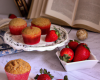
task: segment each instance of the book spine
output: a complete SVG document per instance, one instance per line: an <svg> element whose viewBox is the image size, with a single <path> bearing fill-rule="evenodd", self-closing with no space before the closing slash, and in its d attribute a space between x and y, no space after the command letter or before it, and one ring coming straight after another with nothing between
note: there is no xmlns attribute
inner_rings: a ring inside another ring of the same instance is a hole
<svg viewBox="0 0 100 80"><path fill-rule="evenodd" d="M28 13L29 9L28 11L28 7L25 0L14 0L19 11L22 17L27 17Z"/></svg>

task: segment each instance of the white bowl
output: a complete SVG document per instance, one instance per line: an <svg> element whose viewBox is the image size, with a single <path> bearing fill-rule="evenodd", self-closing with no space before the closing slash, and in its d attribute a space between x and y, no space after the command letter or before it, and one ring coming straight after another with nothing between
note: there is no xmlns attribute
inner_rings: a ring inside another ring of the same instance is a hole
<svg viewBox="0 0 100 80"><path fill-rule="evenodd" d="M60 51L57 51L56 54L58 58L62 64L66 71L71 71L81 69L91 68L94 67L99 60L97 60L95 56L91 53L89 59L87 60L74 62L67 63L59 58L60 54Z"/></svg>

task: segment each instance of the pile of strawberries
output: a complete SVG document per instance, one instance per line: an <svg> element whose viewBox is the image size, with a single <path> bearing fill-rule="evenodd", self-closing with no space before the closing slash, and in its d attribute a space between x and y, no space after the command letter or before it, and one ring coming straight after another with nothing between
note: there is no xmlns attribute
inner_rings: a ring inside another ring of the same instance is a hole
<svg viewBox="0 0 100 80"><path fill-rule="evenodd" d="M86 43L80 43L76 40L70 40L68 44L69 45L64 46L66 47L64 48L60 51L60 55L59 58L64 61L67 62L73 62L87 60L88 59L90 55L90 51Z"/></svg>

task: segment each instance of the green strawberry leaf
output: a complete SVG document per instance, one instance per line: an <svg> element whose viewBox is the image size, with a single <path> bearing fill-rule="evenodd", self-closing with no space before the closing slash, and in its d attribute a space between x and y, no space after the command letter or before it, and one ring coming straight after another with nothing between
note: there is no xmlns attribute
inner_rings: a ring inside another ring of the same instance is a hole
<svg viewBox="0 0 100 80"><path fill-rule="evenodd" d="M44 70L44 74L47 74L47 70L45 68Z"/></svg>
<svg viewBox="0 0 100 80"><path fill-rule="evenodd" d="M67 46L66 44L65 48L69 48L68 44Z"/></svg>
<svg viewBox="0 0 100 80"><path fill-rule="evenodd" d="M59 56L60 59L63 60L63 57Z"/></svg>
<svg viewBox="0 0 100 80"><path fill-rule="evenodd" d="M39 75L38 74L33 78L36 79L37 79Z"/></svg>
<svg viewBox="0 0 100 80"><path fill-rule="evenodd" d="M51 80L55 77L54 76L53 77L50 73L49 75L51 79Z"/></svg>
<svg viewBox="0 0 100 80"><path fill-rule="evenodd" d="M53 76L49 77L51 78L51 80L55 77Z"/></svg>
<svg viewBox="0 0 100 80"><path fill-rule="evenodd" d="M60 59L66 62L70 62L70 60L68 60L72 57L67 54L65 54L61 57L60 55L59 57Z"/></svg>
<svg viewBox="0 0 100 80"><path fill-rule="evenodd" d="M67 60L64 56L63 59L63 61L67 62Z"/></svg>
<svg viewBox="0 0 100 80"><path fill-rule="evenodd" d="M69 40L69 42L71 42L76 41L74 42L81 43L79 41L74 39L75 40Z"/></svg>
<svg viewBox="0 0 100 80"><path fill-rule="evenodd" d="M74 39L75 42L80 43L79 41Z"/></svg>
<svg viewBox="0 0 100 80"><path fill-rule="evenodd" d="M69 42L72 42L74 40L69 40Z"/></svg>
<svg viewBox="0 0 100 80"><path fill-rule="evenodd" d="M68 80L68 78L66 74L64 77L64 80Z"/></svg>
<svg viewBox="0 0 100 80"><path fill-rule="evenodd" d="M53 28L55 29L57 36L58 34L58 38L59 38L61 34L60 33L55 27Z"/></svg>
<svg viewBox="0 0 100 80"><path fill-rule="evenodd" d="M41 67L40 72L42 74L48 74L50 76L51 80L55 77L51 75L49 71L48 73L46 69L43 70ZM38 74L33 78L36 79L37 79L39 75Z"/></svg>
<svg viewBox="0 0 100 80"><path fill-rule="evenodd" d="M50 73L51 72L47 72L48 76Z"/></svg>
<svg viewBox="0 0 100 80"><path fill-rule="evenodd" d="M41 67L40 71L41 75L43 71Z"/></svg>
<svg viewBox="0 0 100 80"><path fill-rule="evenodd" d="M85 44L84 46L83 44L84 47L90 51L89 47Z"/></svg>

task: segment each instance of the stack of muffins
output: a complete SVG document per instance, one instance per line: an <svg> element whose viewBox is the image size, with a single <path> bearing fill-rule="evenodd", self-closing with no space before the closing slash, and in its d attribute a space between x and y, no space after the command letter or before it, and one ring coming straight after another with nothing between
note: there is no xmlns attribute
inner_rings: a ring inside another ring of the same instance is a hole
<svg viewBox="0 0 100 80"><path fill-rule="evenodd" d="M40 17L40 18L33 19L31 23L31 24L32 25L27 27L27 22L23 19L19 18L15 18L10 21L9 25L10 33L13 35L22 35L24 43L30 45L36 44L40 42L41 35L46 35L50 30L51 23L49 19Z"/></svg>

